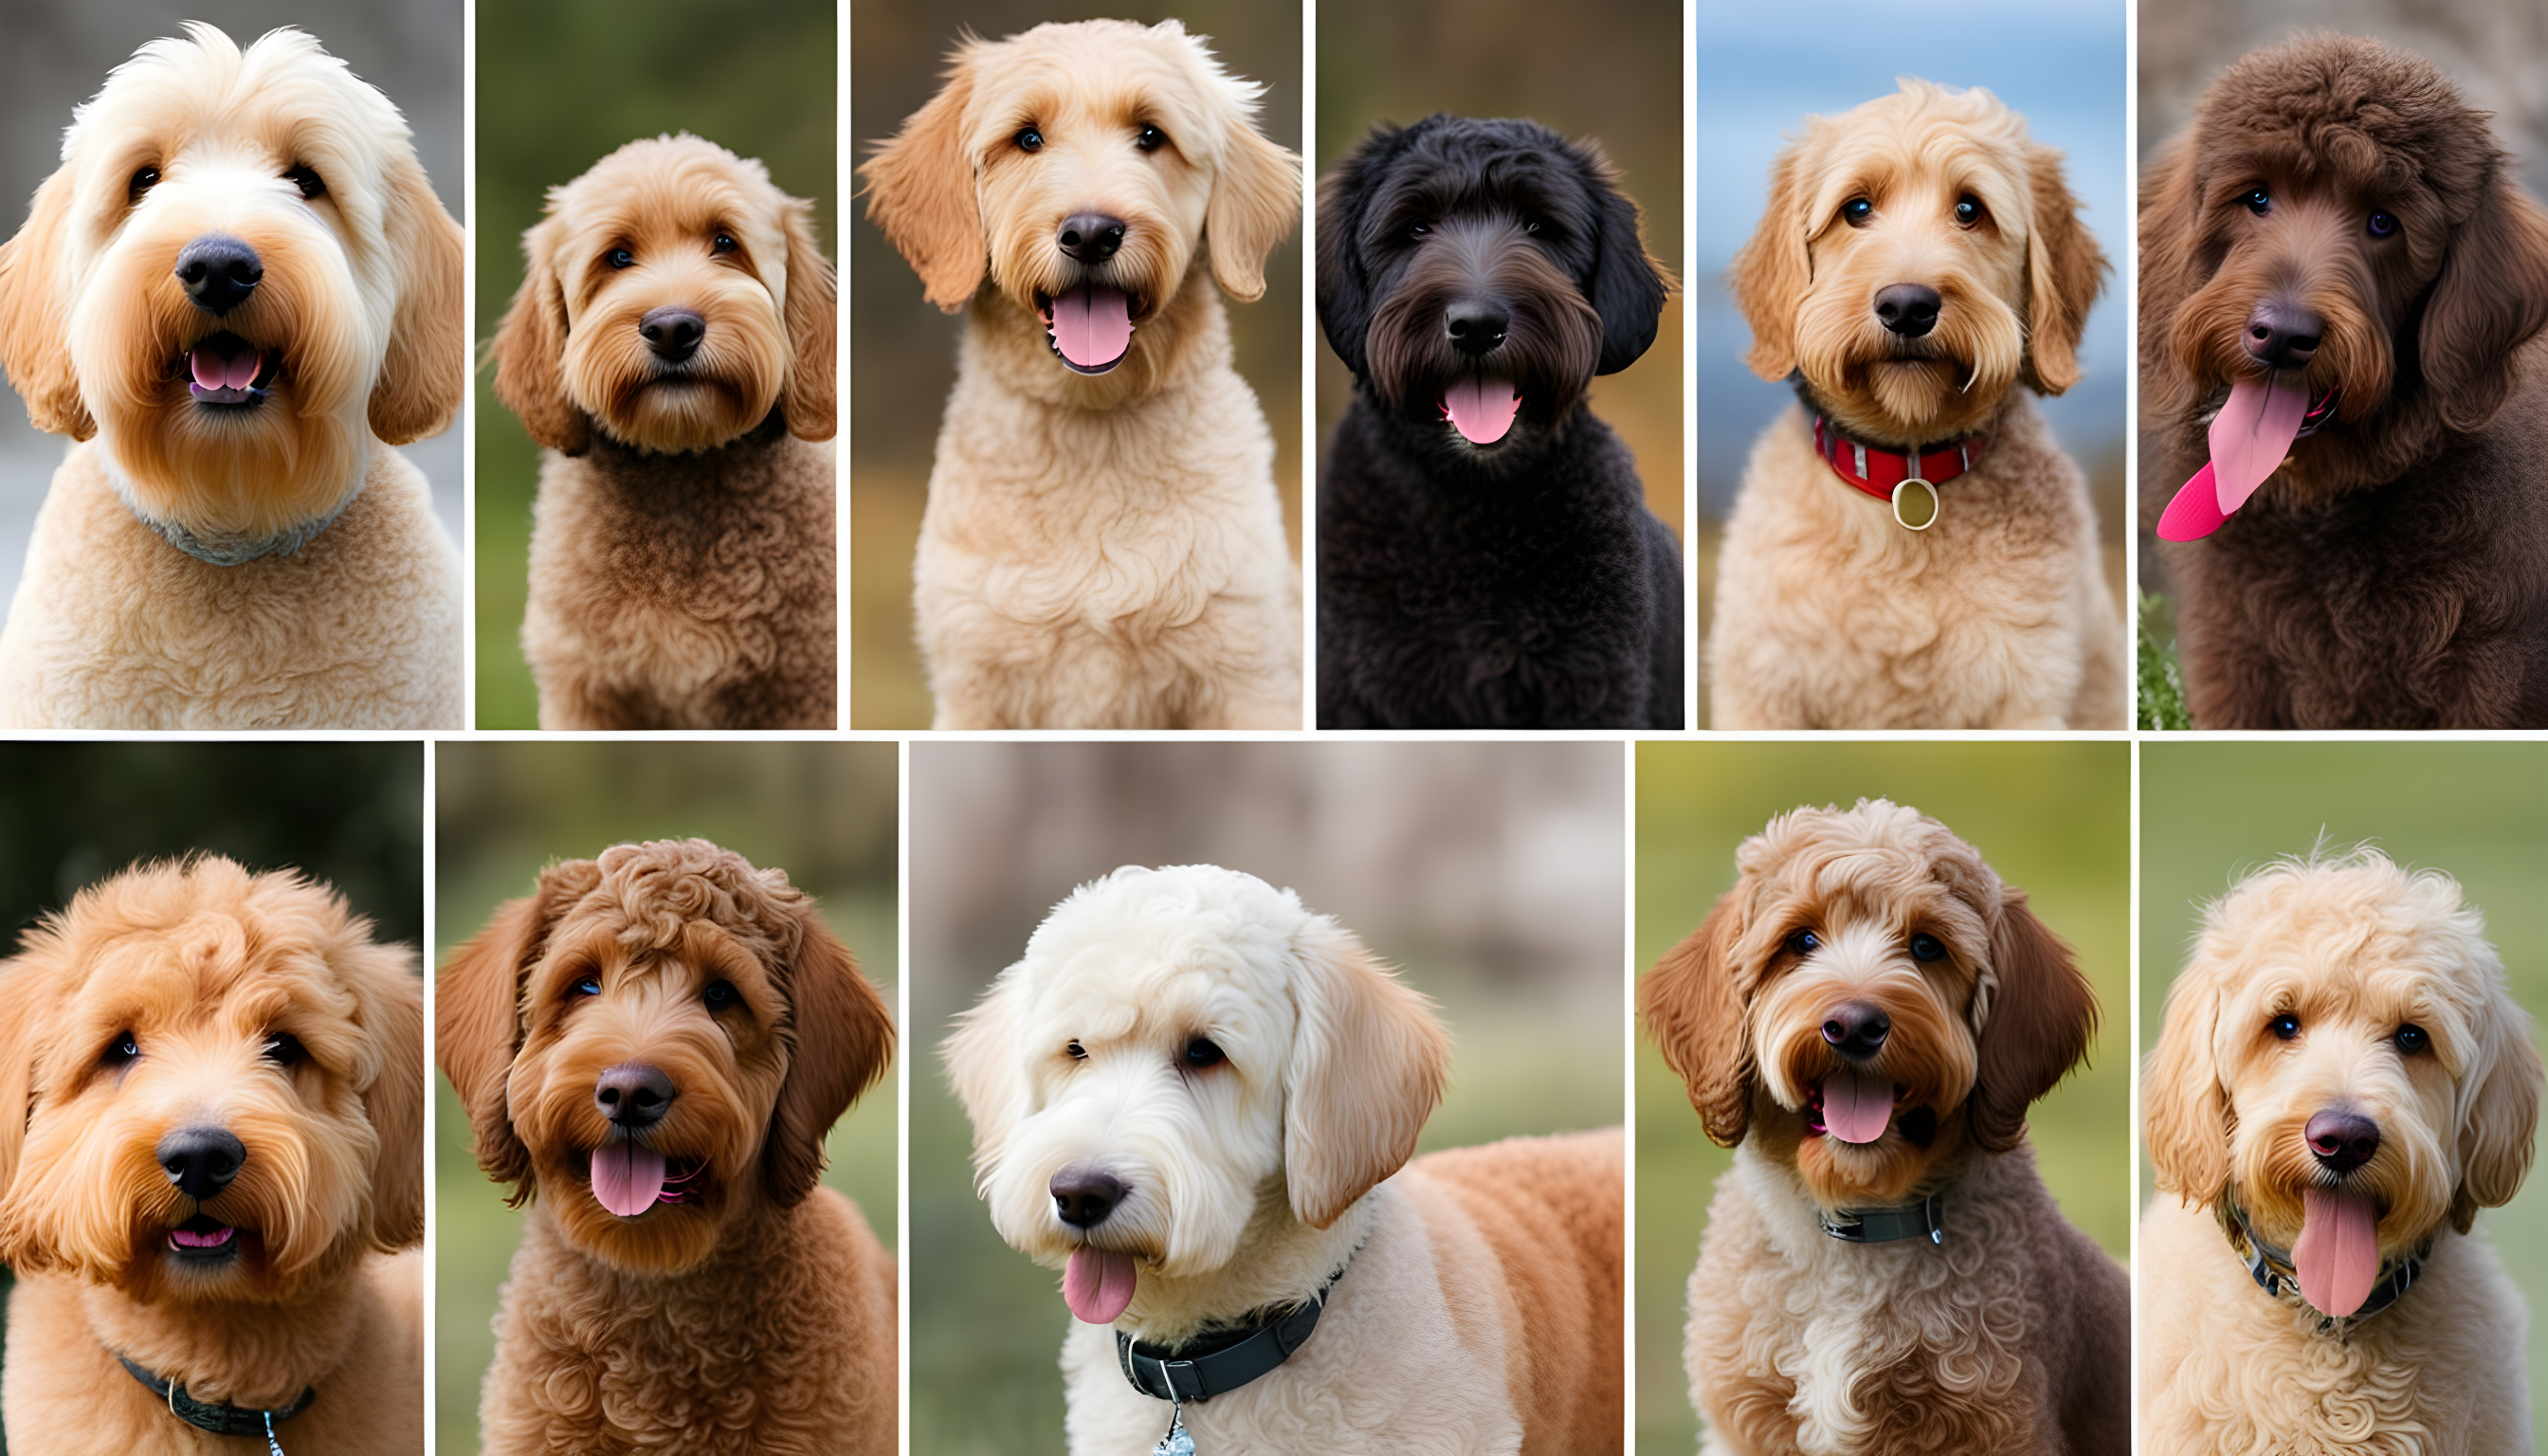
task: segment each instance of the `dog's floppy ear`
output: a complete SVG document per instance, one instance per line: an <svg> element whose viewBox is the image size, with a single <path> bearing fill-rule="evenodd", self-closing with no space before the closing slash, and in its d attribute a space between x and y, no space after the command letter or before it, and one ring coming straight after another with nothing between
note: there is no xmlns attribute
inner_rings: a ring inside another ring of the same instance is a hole
<svg viewBox="0 0 2548 1456"><path fill-rule="evenodd" d="M1811 280L1808 221L1805 216L1804 140L1783 148L1774 164L1768 201L1753 234L1738 251L1726 274L1729 288L1754 336L1744 362L1761 379L1784 381L1796 368L1795 314Z"/></svg>
<svg viewBox="0 0 2548 1456"><path fill-rule="evenodd" d="M895 137L880 144L862 169L868 183L866 215L884 232L923 280L927 300L951 315L965 307L987 272L988 250L972 163L964 148L963 122L972 98L977 42L968 41L953 54L943 89L908 119Z"/></svg>
<svg viewBox="0 0 2548 1456"><path fill-rule="evenodd" d="M985 1172L997 1162L1009 1132L1025 1113L1027 1081L1015 1042L1022 980L1014 965L995 979L978 1002L956 1018L956 1031L942 1044L941 1052L951 1084L971 1126L976 1170Z"/></svg>
<svg viewBox="0 0 2548 1456"><path fill-rule="evenodd" d="M2518 376L2520 347L2548 324L2548 214L2520 192L2500 162L2468 219L2452 233L2441 271L2428 298L2417 340L2421 367L2444 424L2463 433L2483 428L2502 406Z"/></svg>
<svg viewBox="0 0 2548 1456"><path fill-rule="evenodd" d="M399 294L386 352L367 407L372 432L387 444L397 445L433 435L446 427L461 405L468 377L464 286L464 234L432 189L419 164L403 157L390 170L386 231L391 249L399 262Z"/></svg>
<svg viewBox="0 0 2548 1456"><path fill-rule="evenodd" d="M6 1201L17 1171L34 1098L35 1059L43 1045L44 1009L62 990L56 979L24 958L0 960L0 1202Z"/></svg>
<svg viewBox="0 0 2548 1456"><path fill-rule="evenodd" d="M2033 205L2028 250L2027 378L2040 392L2057 396L2078 382L2076 349L2091 303L2100 292L2108 261L2077 215L2079 203L2066 186L2060 151L2050 146L2031 145L2026 150Z"/></svg>
<svg viewBox="0 0 2548 1456"><path fill-rule="evenodd" d="M1297 1022L1285 1071L1285 1174L1294 1216L1314 1228L1327 1228L1370 1189L1399 1170L1412 1155L1422 1126L1441 1097L1448 1071L1450 1041L1423 996L1400 982L1348 932L1327 917L1315 917L1294 938L1298 971L1291 986Z"/></svg>
<svg viewBox="0 0 2548 1456"><path fill-rule="evenodd" d="M1597 225L1594 238L1595 256L1584 291L1601 322L1601 343L1595 375L1609 375L1629 367L1649 349L1657 333L1662 310L1673 287L1669 272L1645 250L1641 209L1618 186L1616 170L1596 142L1588 138L1572 142L1568 149L1595 202Z"/></svg>
<svg viewBox="0 0 2548 1456"><path fill-rule="evenodd" d="M0 250L0 365L26 401L32 422L40 429L88 441L97 427L83 401L68 344L69 299L65 296L61 251L72 206L74 183L72 169L66 164L39 189L28 221Z"/></svg>
<svg viewBox="0 0 2548 1456"><path fill-rule="evenodd" d="M2460 1182L2455 1192L2450 1215L2459 1232L2468 1233L2479 1207L2499 1207L2512 1200L2532 1161L2543 1076L2542 1060L2530 1038L2530 1017L2499 989L2488 1008L2481 1033L2487 1044L2487 1066L2459 1118Z"/></svg>
<svg viewBox="0 0 2548 1456"><path fill-rule="evenodd" d="M2095 995L2066 946L2030 910L2023 890L2005 888L2000 915L1990 941L1994 993L1977 1039L1975 1085L1967 1100L1967 1121L1975 1144L1988 1152L2012 1150L2024 1137L2027 1107L2046 1094L2084 1057L2100 1017Z"/></svg>
<svg viewBox="0 0 2548 1456"><path fill-rule="evenodd" d="M1358 380L1367 370L1366 338L1372 321L1371 291L1359 253L1359 234L1371 179L1385 169L1387 158L1395 154L1406 132L1384 121L1320 180L1315 215L1316 311L1329 348Z"/></svg>
<svg viewBox="0 0 2548 1456"><path fill-rule="evenodd" d="M2139 187L2138 217L2138 338L2142 416L2149 418L2175 418L2193 407L2194 380L2178 365L2171 341L2179 309L2204 283L2196 253L2200 230L2200 206L2191 132L2168 143L2143 170Z"/></svg>
<svg viewBox="0 0 2548 1456"><path fill-rule="evenodd" d="M507 1075L520 1044L520 976L541 953L550 921L545 875L542 893L503 904L477 937L457 950L436 978L434 1000L435 1059L470 1118L477 1162L493 1181L513 1185L516 1202L526 1194L533 1172L529 1150L512 1127L507 1096ZM592 862L575 862L589 869Z"/></svg>
<svg viewBox="0 0 2548 1456"><path fill-rule="evenodd" d="M831 440L836 433L837 283L834 264L821 253L812 228L810 204L790 198L781 211L787 245L785 280L785 318L792 354L783 403L789 432L804 441Z"/></svg>
<svg viewBox="0 0 2548 1456"><path fill-rule="evenodd" d="M824 1166L823 1138L849 1106L880 1076L890 1061L894 1038L892 1017L875 988L862 975L850 951L819 919L809 898L797 901L802 933L789 986L793 1044L788 1072L773 1111L762 1153L765 1189L779 1207L791 1207L810 1195Z"/></svg>
<svg viewBox="0 0 2548 1456"><path fill-rule="evenodd" d="M2230 1177L2228 1103L2218 1074L2213 1046L2219 1012L2218 996L2207 973L2198 968L2181 973L2167 991L2159 1040L2146 1060L2141 1078L2143 1138L2158 1188L2197 1204L2210 1204Z"/></svg>
<svg viewBox="0 0 2548 1456"><path fill-rule="evenodd" d="M368 1046L369 1079L362 1091L365 1112L380 1140L373 1176L373 1240L382 1251L396 1251L421 1241L424 1228L424 1153L422 1130L425 1089L422 984L409 947L363 944L341 973L354 994Z"/></svg>
<svg viewBox="0 0 2548 1456"><path fill-rule="evenodd" d="M558 224L552 216L524 233L525 275L489 348L496 369L494 388L499 400L515 412L534 442L569 456L582 455L590 445L590 419L567 392L562 362L569 326L554 255Z"/></svg>
<svg viewBox="0 0 2548 1456"><path fill-rule="evenodd" d="M1297 155L1261 136L1243 120L1232 120L1228 148L1216 177L1206 217L1205 235L1215 279L1226 293L1239 302L1254 302L1264 294L1264 259L1293 228L1301 206L1302 162Z"/></svg>
<svg viewBox="0 0 2548 1456"><path fill-rule="evenodd" d="M1660 959L1638 985L1639 1015L1668 1065L1683 1080L1708 1138L1731 1148L1747 1134L1756 1076L1745 1036L1745 1011L1730 956L1745 927L1740 886L1721 896L1705 921Z"/></svg>

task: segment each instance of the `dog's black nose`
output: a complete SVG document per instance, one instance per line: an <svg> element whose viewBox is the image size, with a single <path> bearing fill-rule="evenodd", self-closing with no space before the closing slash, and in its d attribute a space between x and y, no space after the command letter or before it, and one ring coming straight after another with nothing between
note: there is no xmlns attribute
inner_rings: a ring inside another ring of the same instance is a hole
<svg viewBox="0 0 2548 1456"><path fill-rule="evenodd" d="M1904 338L1918 338L1927 335L1936 325L1942 307L1942 297L1935 289L1915 284L1895 284L1882 289L1874 297L1874 312L1880 322L1890 331Z"/></svg>
<svg viewBox="0 0 2548 1456"><path fill-rule="evenodd" d="M689 309L676 306L663 306L650 311L640 319L639 331L655 355L671 364L684 362L695 352L704 334L704 321L700 315Z"/></svg>
<svg viewBox="0 0 2548 1456"><path fill-rule="evenodd" d="M1463 300L1445 309L1445 330L1452 344L1462 352L1471 356L1483 355L1502 345L1505 338L1509 322L1509 311L1495 304L1472 300Z"/></svg>
<svg viewBox="0 0 2548 1456"><path fill-rule="evenodd" d="M1064 254L1083 263L1096 263L1108 260L1116 254L1125 240L1127 225L1120 219L1093 213L1082 213L1067 218L1061 223L1057 236L1058 245Z"/></svg>
<svg viewBox="0 0 2548 1456"><path fill-rule="evenodd" d="M179 255L174 272L195 307L216 316L226 315L248 299L263 277L262 263L254 249L239 239L226 234L208 233L189 242Z"/></svg>
<svg viewBox="0 0 2548 1456"><path fill-rule="evenodd" d="M1830 1012L1821 1029L1825 1041L1845 1059L1862 1060L1873 1057L1881 1047L1890 1030L1889 1017L1879 1008L1863 1003L1846 1003Z"/></svg>
<svg viewBox="0 0 2548 1456"><path fill-rule="evenodd" d="M2367 1163L2376 1152L2381 1139L2377 1123L2356 1112L2327 1108L2314 1115L2305 1126L2305 1137L2319 1164L2336 1174L2349 1173Z"/></svg>
<svg viewBox="0 0 2548 1456"><path fill-rule="evenodd" d="M1126 1189L1120 1180L1101 1171L1077 1165L1064 1168L1052 1178L1049 1187L1060 1220L1074 1228L1087 1228L1104 1222L1125 1195Z"/></svg>
<svg viewBox="0 0 2548 1456"><path fill-rule="evenodd" d="M233 1180L245 1162L246 1151L237 1138L226 1130L205 1125L173 1129L156 1144L155 1155L170 1181L187 1197L203 1203L220 1195Z"/></svg>
<svg viewBox="0 0 2548 1456"><path fill-rule="evenodd" d="M2312 311L2284 300L2267 300L2252 310L2243 343L2249 356L2273 369L2300 368L2311 362L2323 336L2323 320Z"/></svg>
<svg viewBox="0 0 2548 1456"><path fill-rule="evenodd" d="M594 1097L595 1106L606 1119L623 1128L638 1132L661 1122L677 1094L670 1077L656 1067L640 1063L623 1063L605 1069L597 1079Z"/></svg>

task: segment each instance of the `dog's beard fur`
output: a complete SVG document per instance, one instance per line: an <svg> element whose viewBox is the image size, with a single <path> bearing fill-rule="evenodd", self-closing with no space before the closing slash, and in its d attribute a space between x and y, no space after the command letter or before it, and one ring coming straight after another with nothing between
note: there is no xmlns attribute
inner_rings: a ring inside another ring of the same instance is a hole
<svg viewBox="0 0 2548 1456"><path fill-rule="evenodd" d="M1369 385L1393 413L1447 456L1484 462L1529 453L1531 445L1560 438L1595 372L1601 336L1599 318L1564 269L1534 243L1521 221L1500 211L1447 218L1400 264L1375 312L1365 339ZM1512 432L1489 445L1471 444L1451 423L1443 401L1454 384L1474 377L1511 383L1520 401ZM1445 310L1467 296L1498 299L1510 311L1503 344L1476 358L1461 351L1444 332Z"/></svg>
<svg viewBox="0 0 2548 1456"><path fill-rule="evenodd" d="M768 416L783 386L791 347L778 306L760 279L712 254L710 224L652 211L636 218L589 220L567 246L591 240L582 251L597 258L612 236L636 241L637 265L616 271L599 262L583 263L590 295L576 312L562 361L563 380L571 399L610 436L644 450L677 453L714 448L750 431ZM688 308L703 319L705 328L696 352L676 365L657 357L638 330L647 313L667 306ZM783 266L783 250L766 266Z"/></svg>

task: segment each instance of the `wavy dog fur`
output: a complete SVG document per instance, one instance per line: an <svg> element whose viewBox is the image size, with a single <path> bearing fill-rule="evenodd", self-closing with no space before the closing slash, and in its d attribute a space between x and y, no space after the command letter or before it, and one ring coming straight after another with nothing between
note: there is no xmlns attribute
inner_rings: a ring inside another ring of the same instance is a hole
<svg viewBox="0 0 2548 1456"><path fill-rule="evenodd" d="M2548 214L2519 190L2511 163L2449 80L2421 57L2375 41L2318 33L2249 53L2224 71L2199 102L2193 123L2142 174L2140 358L2144 417L2159 443L2144 483L2149 516L2209 458L2207 431L2234 377L2257 367L2241 343L2253 314L2268 303L2304 311L2323 324L2322 341L2302 375L2313 401L2341 388L2332 419L2304 438L2246 505L2207 539L2164 547L2176 583L2189 706L2198 725L2210 728L2543 726L2548 714L2548 514L2536 509L2537 463L2548 437ZM2387 237L2368 230L2374 212L2395 219Z"/></svg>
<svg viewBox="0 0 2548 1456"><path fill-rule="evenodd" d="M2026 1110L2082 1058L2098 1010L2067 950L1969 845L1920 813L1878 798L1849 810L1800 808L1774 820L1737 851L1738 884L1639 984L1640 1019L1687 1090L1709 1138L1736 1149L1734 1165L1719 1183L1690 1286L1685 1355L1693 1402L1723 1448L1767 1453L2122 1452L2127 1446L2129 1293L2123 1270L2057 1213L2024 1140ZM1895 1104L1876 1141L1846 1144L1821 1127L1821 1086L1842 1064L1823 1029L1837 1012L1870 1007L1891 1021L1868 1069L1895 1082ZM1853 1245L1823 1233L1819 1211L1909 1203L1943 1190L1945 1240ZM1940 954L1923 961L1914 944L1925 936Z"/></svg>
<svg viewBox="0 0 2548 1456"><path fill-rule="evenodd" d="M700 839L621 845L543 870L535 894L509 903L443 968L436 995L436 1057L470 1118L480 1166L528 1210L482 1394L484 1439L493 1453L667 1445L693 1452L890 1453L896 1437L895 1269L853 1203L818 1184L824 1134L890 1061L893 1024L880 998L787 876ZM637 1137L664 1156L680 1195L623 1218L594 1196L590 1159L615 1133L599 1088L604 1072L652 1068L669 1088L664 1116Z"/></svg>

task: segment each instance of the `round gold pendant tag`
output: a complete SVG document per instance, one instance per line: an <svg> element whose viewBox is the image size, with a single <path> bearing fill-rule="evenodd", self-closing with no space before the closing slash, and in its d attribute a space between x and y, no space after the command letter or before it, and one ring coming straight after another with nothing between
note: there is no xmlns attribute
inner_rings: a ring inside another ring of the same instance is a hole
<svg viewBox="0 0 2548 1456"><path fill-rule="evenodd" d="M1941 500L1936 488L1924 479L1912 475L1895 487L1891 496L1892 510L1898 524L1913 531L1925 530L1935 523L1940 511Z"/></svg>

